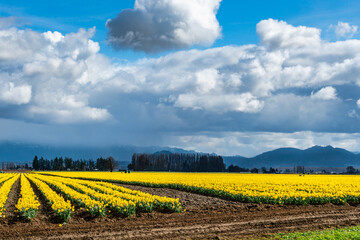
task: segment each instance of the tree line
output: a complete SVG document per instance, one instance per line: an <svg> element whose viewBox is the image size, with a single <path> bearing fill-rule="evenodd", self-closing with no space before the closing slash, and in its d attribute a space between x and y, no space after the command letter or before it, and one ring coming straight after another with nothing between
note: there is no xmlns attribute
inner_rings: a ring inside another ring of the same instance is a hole
<svg viewBox="0 0 360 240"><path fill-rule="evenodd" d="M23 164L19 164L12 162L2 162L1 166L1 170L10 170L27 169L31 169L31 168L28 163Z"/></svg>
<svg viewBox="0 0 360 240"><path fill-rule="evenodd" d="M114 171L118 164L118 162L114 158L110 156L106 158L98 157L96 161L91 159L87 160L82 159L74 160L69 157L62 158L64 157L57 157L53 159L46 159L42 157L39 158L35 155L32 165L34 170L47 170L62 171L66 170L81 171L89 171L93 170L106 171Z"/></svg>
<svg viewBox="0 0 360 240"><path fill-rule="evenodd" d="M270 167L268 170L266 167L259 168L261 169L256 168L252 168L252 169L240 167L236 165L231 164L227 169L227 172L231 172L238 173L242 172L257 173L279 173L279 170L275 168Z"/></svg>
<svg viewBox="0 0 360 240"><path fill-rule="evenodd" d="M167 171L190 172L223 172L225 169L225 165L221 156L206 154L191 154L163 152L161 153L148 154L146 153L133 153L132 158L131 164L128 166L130 170L141 171Z"/></svg>
<svg viewBox="0 0 360 240"><path fill-rule="evenodd" d="M274 168L270 167L268 170L266 167L261 167L260 169L256 168L252 168L252 169L240 167L236 165L232 164L226 169L227 172L242 173L248 172L251 173L281 173L288 174L292 173L299 174L303 174L307 173L308 174L319 173L309 168L305 170L305 166L294 166L292 172L289 168L284 170L285 171L276 169L278 168ZM360 174L360 170L353 167L354 166L349 166L342 172L337 173L339 174L343 174L356 175ZM320 173L324 174L328 174L332 172L326 171L325 169L320 172Z"/></svg>

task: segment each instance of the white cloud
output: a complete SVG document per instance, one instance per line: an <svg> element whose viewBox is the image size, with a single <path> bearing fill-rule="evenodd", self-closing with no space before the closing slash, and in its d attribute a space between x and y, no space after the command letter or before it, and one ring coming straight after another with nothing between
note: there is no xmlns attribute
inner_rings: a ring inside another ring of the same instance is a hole
<svg viewBox="0 0 360 240"><path fill-rule="evenodd" d="M83 106L76 108L64 108L56 106L48 107L49 108L43 107L33 106L29 108L29 113L38 115L38 118L41 118L62 124L78 122L83 122L92 121L101 122L109 119L111 116L106 109L92 108L93 107ZM51 117L49 120L49 115Z"/></svg>
<svg viewBox="0 0 360 240"><path fill-rule="evenodd" d="M83 79L92 63L88 60L98 58L99 44L89 39L93 36L95 29L90 29L87 31L82 29L78 32L64 35L58 32L49 32L41 33L30 30L21 30L14 28L0 29L0 68L2 85L0 88L0 101L9 104L26 105L19 109L17 114L11 116L38 121L46 121L63 123L68 122L103 121L112 118L106 109L88 106L88 97L91 91L96 91L96 85L87 85L87 82Z"/></svg>
<svg viewBox="0 0 360 240"><path fill-rule="evenodd" d="M219 77L218 72L216 69L206 69L196 73L195 76L196 76L197 92L204 93L206 93L212 90L216 89L217 85L219 81L218 80Z"/></svg>
<svg viewBox="0 0 360 240"><path fill-rule="evenodd" d="M49 31L44 33L43 34L44 38L48 40L53 44L55 44L59 42L63 41L64 37L62 34L56 31L54 32Z"/></svg>
<svg viewBox="0 0 360 240"><path fill-rule="evenodd" d="M337 25L330 25L329 29L334 29L336 36L346 38L352 38L357 31L358 30L358 26L356 25L351 25L348 23L339 21Z"/></svg>
<svg viewBox="0 0 360 240"><path fill-rule="evenodd" d="M82 30L64 35L58 32L40 32L10 28L0 30L0 78L6 87L13 83L14 87L29 86L31 90L30 99L13 111L0 111L0 117L35 121L45 121L61 123L80 122L117 121L128 128L136 129L145 125L152 129L165 127L170 130L175 124L165 122L161 119L172 119L180 130L210 129L214 125L239 129L238 122L242 123L242 130L293 131L309 130L314 131L353 131L358 128L348 121L348 112L354 108L341 100L351 97L335 91L343 85L349 85L355 88L360 87L360 41L355 39L335 42L327 42L319 39L321 30L302 26L296 27L281 21L269 19L258 23L258 32L262 45L228 46L198 50L180 51L156 58L146 58L133 62L116 62L99 53L99 44L91 40L95 29ZM201 126L193 126L192 119L201 118L206 115L210 115L213 122L206 122ZM328 99L338 99L338 101L320 101L315 98ZM4 99L0 107L6 105Z"/></svg>
<svg viewBox="0 0 360 240"><path fill-rule="evenodd" d="M210 46L221 34L221 28L216 18L216 14L222 0L193 0L189 1L173 0L160 0L156 1L148 0L135 0L134 9L128 9L124 10L115 18L107 21L106 25L109 31L109 36L108 41L116 48L127 48L149 52L156 52L171 49L187 48L195 44L197 45Z"/></svg>
<svg viewBox="0 0 360 240"><path fill-rule="evenodd" d="M210 95L184 94L180 94L175 102L174 106L179 107L186 109L189 108L194 110L199 109L209 111L213 111L218 113L222 113L230 111L241 112L253 113L258 112L262 109L264 103L255 98L251 93L245 93L241 94L222 94L218 96L214 95Z"/></svg>
<svg viewBox="0 0 360 240"><path fill-rule="evenodd" d="M317 144L344 147L350 150L360 149L358 142L360 129L358 114L352 100L360 90L360 40L356 39L328 42L320 38L320 29L301 26L293 26L283 21L269 19L260 22L256 27L262 44L256 45L228 46L198 50L179 51L156 58L146 58L133 62L117 61L99 53L99 44L91 40L95 29L83 30L73 33L48 32L42 33L28 29L22 30L5 25L0 31L0 127L10 136L12 131L8 130L9 121L15 123L13 128L17 131L22 124L43 133L37 138L59 141L58 132L62 139L75 139L79 142L95 142L93 135L98 139L106 139L107 143L121 143L170 145L223 154L235 154L254 155L263 151L285 146L304 148ZM178 38L173 42L167 39L166 49L204 43L205 39L215 40L219 35L219 27L209 28L210 34L194 35L194 39ZM216 17L217 1L204 1L203 4L214 21L209 23L212 27L217 25ZM173 1L158 1L155 10L163 11L166 6L178 9ZM184 14L181 19L188 23L191 15ZM188 36L196 28L186 27ZM199 1L194 1L183 6L197 5ZM159 43L158 39L149 39L149 43ZM148 51L158 50L155 44ZM76 132L70 123L77 123ZM137 48L132 41L128 47ZM35 134L29 134L27 139L32 139ZM149 2L138 1L145 6ZM51 136L45 136L46 132L51 132ZM133 13L141 10L127 10ZM164 21L172 26L169 22L172 18ZM360 99L355 103L360 107ZM325 132L345 132L335 134ZM41 124L45 122L60 124ZM140 11L150 11L146 8Z"/></svg>
<svg viewBox="0 0 360 240"><path fill-rule="evenodd" d="M92 121L99 122L107 120L112 117L106 109L96 108L87 106L87 101L85 96L77 95L68 95L44 92L40 95L35 96L41 104L30 106L29 110L29 114L31 115L35 114L38 119L43 119L45 120L63 124L64 123L83 122ZM42 100L47 99L47 102Z"/></svg>
<svg viewBox="0 0 360 240"><path fill-rule="evenodd" d="M1 88L0 89L0 102L2 101L8 104L11 104L20 105L29 103L31 99L31 95L32 91L31 86L24 84L26 85L15 86L14 83L10 82L6 84Z"/></svg>
<svg viewBox="0 0 360 240"><path fill-rule="evenodd" d="M268 49L273 50L287 48L291 48L295 49L302 48L315 48L320 45L321 41L320 35L321 31L319 29L302 26L296 27L290 25L285 22L272 19L263 20L258 23L256 28L257 32L261 39L262 44L264 44Z"/></svg>
<svg viewBox="0 0 360 240"><path fill-rule="evenodd" d="M311 97L315 99L330 100L337 99L337 96L336 89L330 86L329 86L321 89L315 93L313 93L312 92Z"/></svg>

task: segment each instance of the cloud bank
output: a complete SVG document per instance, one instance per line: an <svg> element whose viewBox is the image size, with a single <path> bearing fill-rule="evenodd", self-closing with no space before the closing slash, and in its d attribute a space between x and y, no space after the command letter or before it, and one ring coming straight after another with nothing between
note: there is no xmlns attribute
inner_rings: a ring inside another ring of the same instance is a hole
<svg viewBox="0 0 360 240"><path fill-rule="evenodd" d="M261 43L257 45L227 46L202 50L195 49L175 52L158 58L146 58L127 63L114 61L99 53L99 44L91 40L96 29L81 29L76 33L43 32L6 27L0 28L0 118L54 125L78 124L84 133L106 134L108 140L131 142L131 136L138 141L140 135L154 144L153 136L156 135L159 144L174 136L178 139L191 133L208 138L218 138L218 133L261 132L291 134L295 132L332 133L354 134L360 131L359 119L360 65L360 40L353 39L331 42L321 39L321 30L304 26L294 26L282 21L267 19L258 23L256 28ZM147 6L147 1L138 1L135 9ZM212 11L218 7L219 1L212 1Z"/></svg>
<svg viewBox="0 0 360 240"><path fill-rule="evenodd" d="M222 0L189 0L185 1L177 0L159 0L155 2L150 0L136 0L134 9L127 9L120 12L117 17L108 20L106 26L108 29L108 42L117 49L130 49L144 51L148 53L176 49L188 48L193 45L210 46L217 39L221 36L221 28L216 18L216 14Z"/></svg>

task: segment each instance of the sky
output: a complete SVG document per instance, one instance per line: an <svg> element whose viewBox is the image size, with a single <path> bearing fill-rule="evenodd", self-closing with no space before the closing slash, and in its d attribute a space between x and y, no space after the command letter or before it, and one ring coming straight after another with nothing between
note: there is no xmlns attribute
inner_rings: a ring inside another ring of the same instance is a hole
<svg viewBox="0 0 360 240"><path fill-rule="evenodd" d="M280 147L295 147L303 149L316 145L330 145L360 152L360 2L353 0L240 1L236 0L159 0L86 1L73 0L53 1L36 0L30 1L2 0L0 4L0 141L12 141L63 146L107 146L112 145L167 146L226 155L251 156Z"/></svg>

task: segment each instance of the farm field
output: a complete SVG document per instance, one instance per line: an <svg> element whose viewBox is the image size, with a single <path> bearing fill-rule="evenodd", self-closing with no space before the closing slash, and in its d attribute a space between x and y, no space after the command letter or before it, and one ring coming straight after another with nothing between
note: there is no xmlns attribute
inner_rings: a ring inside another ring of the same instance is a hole
<svg viewBox="0 0 360 240"><path fill-rule="evenodd" d="M85 239L89 238L96 239L184 239L221 238L232 239L277 238L276 233L282 233L343 227L360 225L360 208L356 202L359 185L357 176L313 176L283 175L241 174L166 173L133 173L77 172L45 172L41 174L0 174L0 185L1 197L5 199L0 224L1 239L27 238L42 239ZM235 196L240 192L243 197L246 192L242 188L247 188L248 198L238 198L228 199L230 195L220 195L227 191ZM90 181L76 178L100 179L116 182ZM284 201L284 197L302 200L298 202ZM324 201L320 203L307 200L315 197ZM275 192L281 197L276 198ZM292 190L285 187L290 186ZM302 192L307 192L307 196Z"/></svg>
<svg viewBox="0 0 360 240"><path fill-rule="evenodd" d="M348 202L354 204L360 203L360 177L352 175L320 175L272 174L239 174L217 173L180 173L158 172L142 172L127 174L116 172L112 173L96 172L92 173L82 172L53 172L50 174L67 177L98 180L121 183L131 184L154 187L164 187L189 191L223 198L243 202L264 203L284 205L291 204L322 204L326 203L341 204Z"/></svg>

